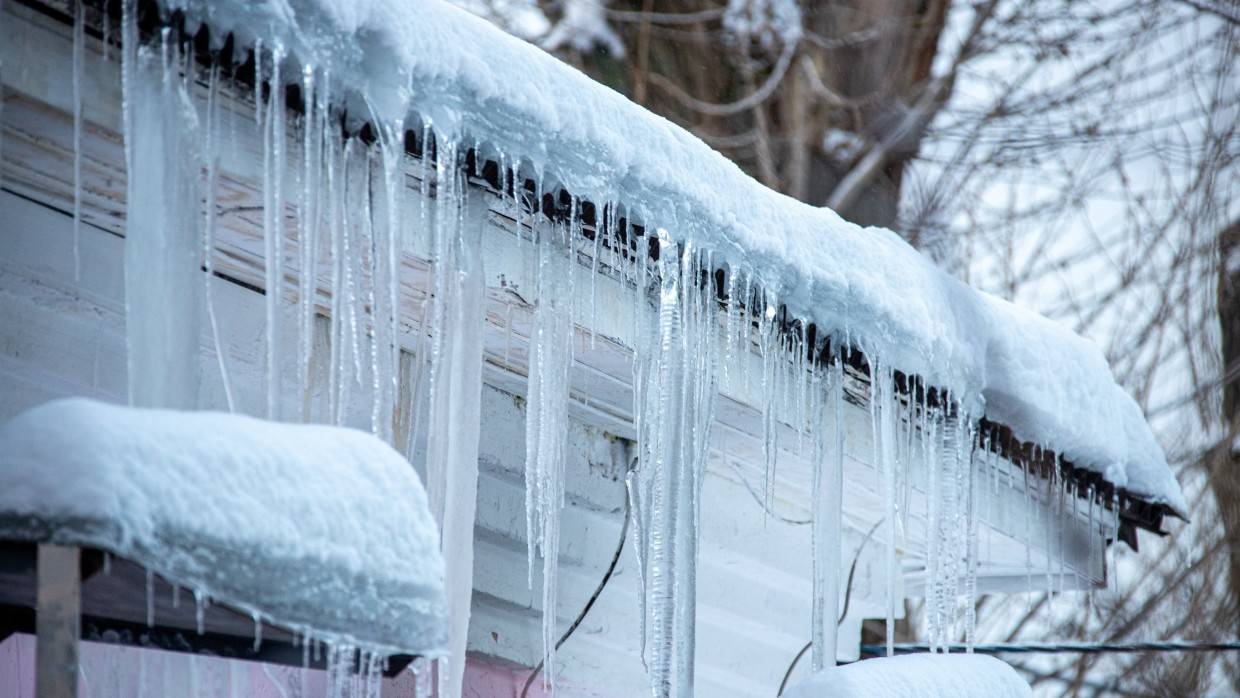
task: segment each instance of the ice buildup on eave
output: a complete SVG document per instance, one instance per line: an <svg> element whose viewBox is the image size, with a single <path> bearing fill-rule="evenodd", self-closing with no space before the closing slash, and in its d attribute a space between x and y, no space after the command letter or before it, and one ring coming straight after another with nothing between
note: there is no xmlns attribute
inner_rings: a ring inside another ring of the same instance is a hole
<svg viewBox="0 0 1240 698"><path fill-rule="evenodd" d="M1010 427L1020 440L1041 444L1136 496L1186 514L1187 504L1137 404L1115 381L1105 360L1094 344L1042 317L972 289L941 271L889 230L854 226L829 209L812 207L768 189L684 129L649 112L536 47L508 35L486 21L439 0L263 0L161 0L164 6L211 25L214 35L283 46L293 60L329 70L336 84L354 87L348 98L354 113L389 122L417 116L443 134L460 137L524 165L586 199L621 202L635 218L716 253L716 262L743 266L794 315L849 336L891 365L950 391L973 411Z"/></svg>

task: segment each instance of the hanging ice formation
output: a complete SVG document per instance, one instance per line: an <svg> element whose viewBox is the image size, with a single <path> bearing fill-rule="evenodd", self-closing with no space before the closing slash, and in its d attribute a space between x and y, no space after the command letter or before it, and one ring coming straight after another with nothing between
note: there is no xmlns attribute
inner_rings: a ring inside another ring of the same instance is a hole
<svg viewBox="0 0 1240 698"><path fill-rule="evenodd" d="M74 15L72 61L73 141L73 176L74 186L73 209L73 256L75 281L81 279L81 252L80 248L82 207L82 98L85 40L85 6L83 0L77 0L74 4Z"/></svg>
<svg viewBox="0 0 1240 698"><path fill-rule="evenodd" d="M813 595L811 624L812 668L816 671L835 664L837 637L836 625L839 612L839 587L840 581L844 437L843 422L843 357L836 357L827 376L824 368L815 364L811 391L810 426L813 434L812 519ZM832 442L828 443L827 417L830 417Z"/></svg>
<svg viewBox="0 0 1240 698"><path fill-rule="evenodd" d="M639 313L634 362L634 397L637 420L639 463L631 490L644 598L643 645L651 651L647 663L653 696L692 696L694 683L696 569L701 487L704 474L717 388L717 358L718 332L709 253L698 252L691 244L677 245L666 230L657 230L658 258L653 274L645 269L644 255L639 255L638 307L646 310L645 282L649 275L656 288L653 309Z"/></svg>
<svg viewBox="0 0 1240 698"><path fill-rule="evenodd" d="M864 345L843 322L830 333L788 315L778 274L748 267L744 255L723 259L678 232L675 219L639 234L613 201L597 208L596 233L583 252L580 203L574 199L567 223L549 227L538 182L526 220L517 165L503 162L517 207L518 242L527 223L543 234L529 254L538 260L526 427L527 529L531 567L541 552L545 680L554 681L556 565L564 490L564 439L573 355L573 278L590 273L589 317L594 328L599 296L593 280L604 264L633 294L633 410L640 463L627 480L641 598L641 640L653 696L690 696L694 687L696 567L702 487L718 390L753 398L762 426L762 507L773 516L788 475L779 466L782 453L808 457L812 466L813 589L811 631L815 668L833 662L844 563L841 551L845 445L869 456L873 470L856 476L881 496L881 564L889 630L901 601L903 570L920 562L907 552L924 550L926 628L936 650L961 633L972 643L977 582L979 501L1002 488L989 439L978 440L978 405L900 374L886 360L883 341ZM440 524L452 618L450 655L435 670L441 695L460 695L471 596L485 291L479 226L464 225L467 191L460 133L422 126L419 211L405 211L405 125L392 111L333 94L332 66L296 66L279 43L252 46L254 127L261 156L263 257L239 272L261 274L266 306L264 404L241 406L283 418L318 419L370 429L424 461L431 507ZM236 75L240 66L215 55L195 58L172 29L139 46L134 0L125 0L122 19L125 144L130 210L125 249L131 400L139 405L199 406L198 351L200 313L205 308L227 403L235 401L211 288L216 263L245 264L218 251L220 162L238 154L235 111L249 96L221 87L220 73ZM1007 487L1024 491L1027 542L1027 581L1063 579L1067 493L1064 482L1004 469ZM400 286L408 216L430 252L429 294L411 303ZM845 404L869 407L872 449L845 442ZM339 125L347 122L338 103L365 104L373 138L341 137ZM207 62L205 112L200 110L200 58ZM358 650L340 646L329 649L339 667L358 663L339 659ZM1034 530L1050 551L1034 560ZM232 60L246 62L246 47L234 46ZM579 251L590 256L588 268L577 269ZM294 356L296 376L280 374ZM290 83L300 98L285 104ZM714 274L726 267L722 288Z"/></svg>
<svg viewBox="0 0 1240 698"><path fill-rule="evenodd" d="M564 501L565 446L567 431L567 412L573 356L573 295L571 284L575 263L570 253L576 232L576 222L570 220L569 224L541 228L542 235L536 241L536 263L534 325L530 342L527 399L525 476L526 480L527 536L530 585L533 589L535 552L542 556L542 636L545 686L554 687L554 654L557 637L556 612L560 519Z"/></svg>
<svg viewBox="0 0 1240 698"><path fill-rule="evenodd" d="M432 337L428 391L429 413L427 436L427 485L431 508L440 524L446 571L445 578L451 620L449 658L440 661L439 695L454 696L461 694L472 589L474 520L476 509L485 285L482 266L481 227L463 225L466 188L456 141L441 136L435 142L435 205L432 248L435 273L429 328Z"/></svg>
<svg viewBox="0 0 1240 698"><path fill-rule="evenodd" d="M144 41L138 30L136 0L125 0L121 17L124 143L128 177L128 217L125 246L126 296L130 399L135 405L195 408L203 405L207 376L199 376L199 328L204 314L209 323L226 404L232 410L235 398L212 291L218 253L220 162L239 155L236 109L244 96L222 85L221 74L235 75L251 55L255 71L255 128L263 174L254 196L261 203L264 256L242 273L260 273L265 297L264 389L260 404L246 405L250 410L288 419L316 419L366 428L403 448L423 429L428 493L441 529L451 612L451 654L438 668L441 695L460 695L470 598L481 375L481 335L485 301L478 228L461 225L465 193L456 143L444 138L423 147L424 163L434 155L435 210L421 217L435 264L433 297L418 326L415 362L428 376L403 393L400 385L402 305L399 280L404 240L405 155L403 122L368 117L378 137L373 144L340 136L341 113L333 101L330 69L306 65L296 71L281 45L234 46L231 62L218 53L195 57L189 39L169 27ZM328 639L329 696L377 696L383 654ZM286 84L298 85L300 115L285 105ZM403 418L426 403L424 423ZM201 625L204 594L194 589Z"/></svg>
<svg viewBox="0 0 1240 698"><path fill-rule="evenodd" d="M199 123L181 67L181 52L176 38L166 28L153 43L139 47L136 40L125 43L125 140L128 157L128 210L143 212L128 218L125 247L125 290L127 323L129 399L134 406L192 409L198 407L199 278L186 271L199 268L201 250L201 154L198 149ZM126 3L127 17L133 21L132 3ZM127 34L136 38L136 27L126 25Z"/></svg>

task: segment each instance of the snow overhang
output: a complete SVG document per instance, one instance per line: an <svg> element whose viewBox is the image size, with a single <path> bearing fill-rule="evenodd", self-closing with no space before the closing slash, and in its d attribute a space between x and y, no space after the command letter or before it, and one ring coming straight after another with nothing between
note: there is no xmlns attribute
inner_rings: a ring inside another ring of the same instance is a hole
<svg viewBox="0 0 1240 698"><path fill-rule="evenodd" d="M276 0L265 1L145 0L140 4L144 32L175 23L198 43L200 61L223 50L238 64L253 41L282 45L293 62L330 68L334 83L348 86L336 99L349 110L349 127L375 133L368 123L409 123L404 139L411 155L423 156L422 125L478 145L467 154L470 182L505 198L515 193L498 162L521 161L521 184L528 196L541 181L541 200L525 199L531 215L568 216L573 195L581 199L582 234L593 236L596 213L607 203L621 208L629 234L626 253L657 247L642 226L668 228L675 238L715 251L717 288L723 298L731 270L742 266L778 301L779 315L790 325L811 326L824 335L850 338L860 367L871 353L897 369L914 390L950 396L981 416L979 432L993 431L992 447L1039 475L1057 469L1062 478L1092 483L1117 495L1123 538L1135 544L1134 527L1159 532L1164 515L1186 516L1187 504L1137 404L1115 381L1097 346L1041 316L972 289L943 273L888 230L856 227L828 209L809 207L762 186L685 130L637 106L537 48L503 33L488 23L438 0L412 5L390 1ZM290 84L290 107L297 108L297 86ZM244 67L231 78L252 82Z"/></svg>
<svg viewBox="0 0 1240 698"><path fill-rule="evenodd" d="M447 640L442 567L438 533L416 472L399 454L373 436L355 430L317 425L279 424L233 414L125 408L78 398L54 401L26 411L0 428L0 540L63 544L98 549L141 566L168 582L299 635L385 654L440 656Z"/></svg>
<svg viewBox="0 0 1240 698"><path fill-rule="evenodd" d="M542 181L542 191L569 190L584 200L622 205L630 221L668 229L674 238L714 251L722 272L742 265L796 322L815 325L822 334L846 335L867 353L950 394L1033 449L1058 454L1057 461L1094 474L1155 512L1137 524L1154 530L1161 514L1187 515L1187 504L1137 404L1115 381L1104 358L1094 344L1036 314L967 287L926 260L891 231L853 225L828 209L808 206L766 188L684 129L643 109L534 46L508 35L488 22L438 0L414 4L389 0L267 0L263 2L160 0L194 34L201 23L212 29L197 36L207 49L241 52L255 41L281 46L293 62L329 69L336 84L350 86L340 100L356 118L352 123L429 124L437 131L478 145L472 161L479 176L490 162L521 160L523 177Z"/></svg>

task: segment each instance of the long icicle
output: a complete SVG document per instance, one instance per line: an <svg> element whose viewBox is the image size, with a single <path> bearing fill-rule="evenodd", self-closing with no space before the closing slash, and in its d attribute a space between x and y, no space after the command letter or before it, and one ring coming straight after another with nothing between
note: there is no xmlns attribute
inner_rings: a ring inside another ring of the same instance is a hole
<svg viewBox="0 0 1240 698"><path fill-rule="evenodd" d="M896 518L897 502L895 462L895 443L893 422L893 377L890 370L876 359L872 362L871 397L876 406L878 423L877 428L878 443L874 446L877 454L876 467L881 468L885 509L884 514L886 538L884 571L886 616L885 629L887 656L894 656L894 637L898 582L898 563L896 545L897 522Z"/></svg>
<svg viewBox="0 0 1240 698"><path fill-rule="evenodd" d="M536 301L529 359L526 430L527 540L531 580L535 550L540 549L543 560L542 589L543 620L542 634L545 688L554 688L554 665L560 519L564 500L565 457L570 373L573 360L573 296L567 287L567 279L575 270L571 256L565 259L552 238L535 242L538 265L535 281Z"/></svg>
<svg viewBox="0 0 1240 698"><path fill-rule="evenodd" d="M264 134L264 219L266 318L266 375L267 379L266 414L269 419L279 419L281 390L279 369L280 349L280 311L283 282L283 196L282 185L284 174L284 125L283 90L280 73L283 53L278 45L272 49L271 64L271 78L268 84L269 104L265 115ZM261 45L255 48L255 64L261 63ZM258 113L262 114L260 105Z"/></svg>
<svg viewBox="0 0 1240 698"><path fill-rule="evenodd" d="M81 281L81 227L83 198L82 193L82 135L83 121L82 117L84 56L85 44L84 28L85 24L85 0L75 0L74 12L72 60L73 137L73 176L74 184L73 207L73 256L75 281Z"/></svg>
<svg viewBox="0 0 1240 698"><path fill-rule="evenodd" d="M217 319L213 290L214 270L214 234L215 230L219 156L218 152L219 108L219 65L213 63L210 71L206 113L206 137L204 150L207 162L205 216L203 240L204 293L214 349L221 376L227 408L231 412L236 411L231 381Z"/></svg>
<svg viewBox="0 0 1240 698"><path fill-rule="evenodd" d="M658 229L658 313L640 313L636 323L634 395L640 459L636 474L627 484L634 506L634 535L638 556L639 578L645 593L642 603L643 640L650 648L648 667L651 696L692 696L694 683L696 566L701 484L705 469L717 382L717 369L714 300L709 284L703 284L711 259L686 242L678 247L666 230ZM645 305L638 290L638 307ZM638 266L638 279L645 278Z"/></svg>
<svg viewBox="0 0 1240 698"><path fill-rule="evenodd" d="M431 331L434 338L427 437L427 489L431 512L440 523L450 621L448 657L439 661L439 696L461 695L472 590L473 543L478 477L478 455L481 397L482 338L486 298L481 243L482 226L462 225L467 193L458 160L458 144L440 135L437 146L435 240L434 250L436 295Z"/></svg>
<svg viewBox="0 0 1240 698"><path fill-rule="evenodd" d="M320 189L320 148L322 140L318 130L319 120L314 67L305 65L302 76L302 91L304 114L302 122L301 195L298 207L299 306L298 385L301 406L300 413L302 421L309 421L311 402L310 375L312 360L317 284L317 246L318 208Z"/></svg>
<svg viewBox="0 0 1240 698"><path fill-rule="evenodd" d="M814 624L824 635L821 639L815 667L833 666L836 660L839 607L839 593L842 535L842 506L845 433L843 410L844 380L842 354L837 354L831 365L830 391L832 406L832 434L835 440L831 447L831 460L825 483L829 488L826 494L823 509L814 515L826 518L821 530L826 551L817 562L820 566L821 589L819 593L822 599L820 620Z"/></svg>

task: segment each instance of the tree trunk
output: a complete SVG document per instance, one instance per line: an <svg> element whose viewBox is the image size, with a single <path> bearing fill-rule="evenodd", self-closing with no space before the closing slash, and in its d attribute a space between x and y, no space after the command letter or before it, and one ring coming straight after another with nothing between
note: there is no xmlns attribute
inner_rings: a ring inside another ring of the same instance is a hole
<svg viewBox="0 0 1240 698"><path fill-rule="evenodd" d="M1236 634L1240 635L1240 447L1236 440L1240 433L1240 383L1234 374L1240 373L1240 219L1230 225L1219 237L1220 261L1218 291L1218 309L1221 334L1222 365L1227 378L1223 388L1223 418L1228 426L1227 435L1215 450L1210 464L1209 483L1214 493L1220 518L1228 543L1224 556L1227 561L1231 608L1223 609L1234 621ZM1233 684L1240 692L1240 676L1233 679Z"/></svg>

